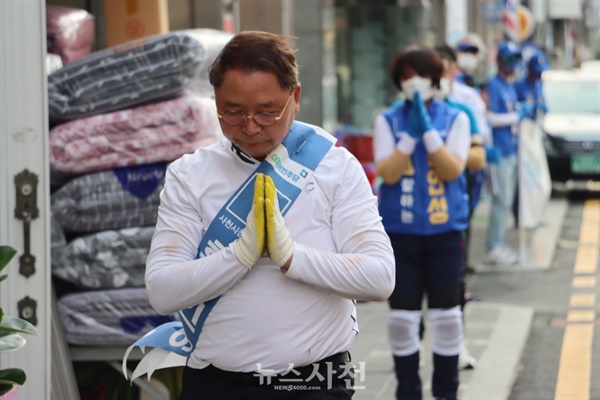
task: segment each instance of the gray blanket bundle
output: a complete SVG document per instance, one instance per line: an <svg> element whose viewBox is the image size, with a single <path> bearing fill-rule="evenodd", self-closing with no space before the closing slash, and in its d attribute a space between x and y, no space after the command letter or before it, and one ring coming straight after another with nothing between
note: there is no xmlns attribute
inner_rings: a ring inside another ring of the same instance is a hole
<svg viewBox="0 0 600 400"><path fill-rule="evenodd" d="M144 286L145 261L149 251L154 227L143 227L139 228L127 228L115 231L109 230L79 237L52 251L52 274L82 288L97 289L128 287L140 287Z"/></svg>
<svg viewBox="0 0 600 400"><path fill-rule="evenodd" d="M82 175L71 180L51 195L51 208L52 214L60 224L65 233L87 233L134 227L154 226L157 219L157 213L160 202L160 192L164 183L165 163L151 170L150 165L147 169L134 168L114 170L108 170Z"/></svg>

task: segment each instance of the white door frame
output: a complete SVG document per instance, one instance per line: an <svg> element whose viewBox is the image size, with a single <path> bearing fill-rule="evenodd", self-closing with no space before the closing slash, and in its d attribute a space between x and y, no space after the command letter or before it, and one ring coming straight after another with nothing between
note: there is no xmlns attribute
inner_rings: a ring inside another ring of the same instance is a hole
<svg viewBox="0 0 600 400"><path fill-rule="evenodd" d="M47 81L45 69L46 41L45 0L0 0L0 244L15 247L19 252L4 272L8 272L8 279L0 283L0 304L7 315L18 316L17 303L26 297L35 300L38 336L25 335L27 344L18 351L0 354L0 368L19 367L27 373L27 382L18 391L16 399L51 399L51 321L50 226L50 205L48 143ZM26 169L37 176L37 205L39 217L31 221L31 254L35 256L35 273L28 278L19 273L19 258L24 252L24 223L15 217L16 198L15 175Z"/></svg>

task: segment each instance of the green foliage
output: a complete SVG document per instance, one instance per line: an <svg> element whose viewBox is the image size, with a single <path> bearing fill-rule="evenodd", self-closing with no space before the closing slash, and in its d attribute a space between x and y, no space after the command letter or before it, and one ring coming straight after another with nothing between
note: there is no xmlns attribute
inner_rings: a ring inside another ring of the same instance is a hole
<svg viewBox="0 0 600 400"><path fill-rule="evenodd" d="M5 315L1 307L0 310L0 352L16 351L21 348L26 344L26 339L20 334L37 334L36 328L28 322L22 319ZM9 368L5 369L0 369L0 396L10 391L14 385L23 385L26 380L26 374L22 369L14 368ZM17 253L16 249L9 246L0 246L0 272L8 265L10 261ZM4 281L7 277L6 273L5 275L0 275L0 282Z"/></svg>
<svg viewBox="0 0 600 400"><path fill-rule="evenodd" d="M16 255L17 251L13 248L9 246L0 246L0 271L6 267L12 258ZM0 281L6 279L7 275L1 275L0 277Z"/></svg>

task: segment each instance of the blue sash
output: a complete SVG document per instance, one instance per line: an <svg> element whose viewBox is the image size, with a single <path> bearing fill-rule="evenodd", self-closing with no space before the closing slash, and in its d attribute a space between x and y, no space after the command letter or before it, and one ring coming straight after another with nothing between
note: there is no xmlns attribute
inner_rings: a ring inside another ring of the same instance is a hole
<svg viewBox="0 0 600 400"><path fill-rule="evenodd" d="M271 177L275 183L281 212L284 216L309 181L314 171L336 140L324 131L303 123L294 122L290 131L282 143L272 152L265 159L224 205L217 214L204 235L199 246L196 258L206 257L220 251L238 238L246 223L246 219L252 205L254 182L258 173L262 173ZM203 303L180 311L181 321L165 323L145 335L128 348L123 359L123 374L127 377L126 361L133 348L138 347L145 353L145 347L155 348L144 356L132 374L131 381L144 374L148 374L148 380L156 369L185 365L188 357L194 349L206 318L221 296L219 296Z"/></svg>

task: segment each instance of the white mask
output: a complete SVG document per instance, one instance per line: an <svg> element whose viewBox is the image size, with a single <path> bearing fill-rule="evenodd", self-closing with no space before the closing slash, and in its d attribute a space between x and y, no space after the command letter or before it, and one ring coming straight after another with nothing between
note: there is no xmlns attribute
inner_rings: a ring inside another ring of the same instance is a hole
<svg viewBox="0 0 600 400"><path fill-rule="evenodd" d="M475 54L467 53L459 53L457 56L457 63L458 67L466 73L470 75L474 73L478 66L479 62L478 58Z"/></svg>
<svg viewBox="0 0 600 400"><path fill-rule="evenodd" d="M443 100L447 98L450 94L451 90L451 81L447 78L441 78L440 81L440 89L435 90L435 95L437 99Z"/></svg>
<svg viewBox="0 0 600 400"><path fill-rule="evenodd" d="M419 92L423 101L427 101L433 97L434 93L431 79L425 78L419 76L415 76L407 80L401 82L402 91L406 99L412 101L415 92Z"/></svg>

